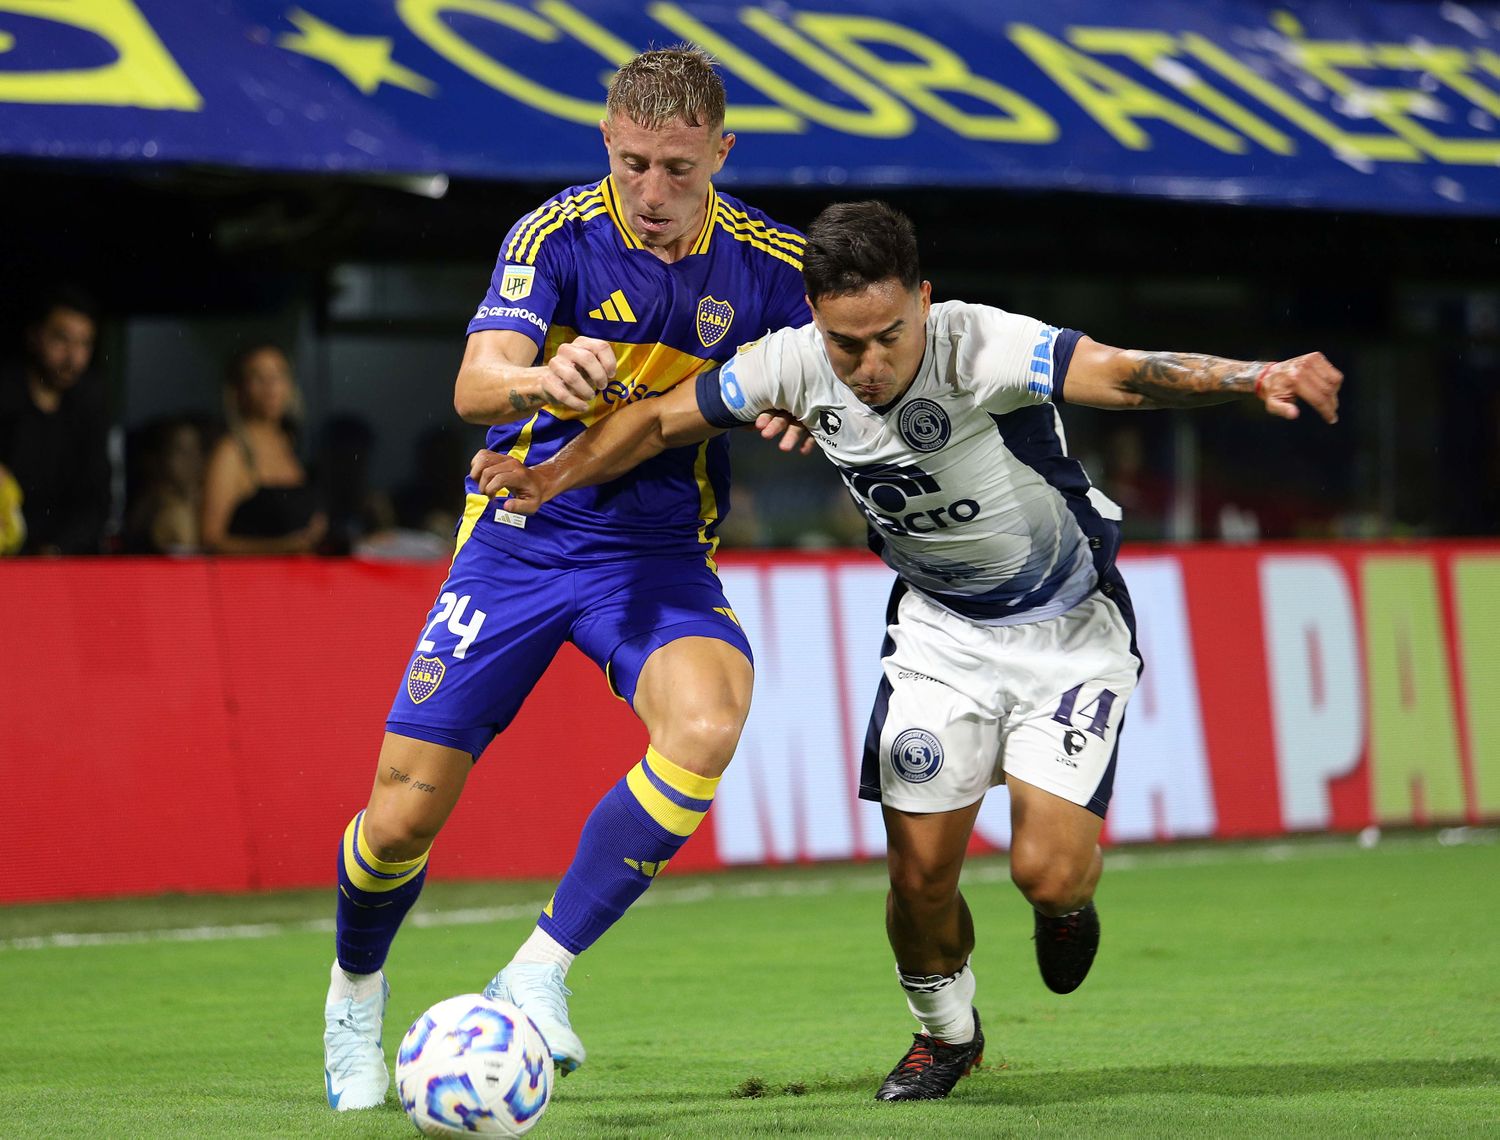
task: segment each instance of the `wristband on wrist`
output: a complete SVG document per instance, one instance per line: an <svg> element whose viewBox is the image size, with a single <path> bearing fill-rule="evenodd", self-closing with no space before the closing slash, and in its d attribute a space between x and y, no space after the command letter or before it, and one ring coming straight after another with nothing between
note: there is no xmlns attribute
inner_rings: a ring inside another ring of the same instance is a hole
<svg viewBox="0 0 1500 1140"><path fill-rule="evenodd" d="M1256 377L1253 388L1254 395L1259 399L1263 399L1262 386L1264 378L1267 372L1276 365L1280 361L1273 361L1264 365Z"/></svg>

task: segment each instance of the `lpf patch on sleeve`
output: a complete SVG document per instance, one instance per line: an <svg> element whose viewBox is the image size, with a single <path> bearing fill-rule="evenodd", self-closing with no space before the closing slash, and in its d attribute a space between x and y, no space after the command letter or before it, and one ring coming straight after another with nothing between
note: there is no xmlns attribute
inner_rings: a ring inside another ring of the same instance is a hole
<svg viewBox="0 0 1500 1140"><path fill-rule="evenodd" d="M525 265L508 265L503 272L499 292L500 296L511 301L518 301L528 296L531 291L536 271L535 266Z"/></svg>
<svg viewBox="0 0 1500 1140"><path fill-rule="evenodd" d="M406 682L408 695L414 704L420 704L436 691L445 675L445 667L442 661L435 657L418 656L411 666Z"/></svg>

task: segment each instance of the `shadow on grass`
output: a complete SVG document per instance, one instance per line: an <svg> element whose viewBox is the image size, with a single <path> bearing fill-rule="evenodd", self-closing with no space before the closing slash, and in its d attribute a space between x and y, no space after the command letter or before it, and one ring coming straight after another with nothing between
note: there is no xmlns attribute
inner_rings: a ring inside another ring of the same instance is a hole
<svg viewBox="0 0 1500 1140"><path fill-rule="evenodd" d="M1430 1087L1452 1089L1500 1084L1500 1057L1476 1057L1443 1061L1427 1059L1354 1062L1342 1064L1307 1064L1183 1065L1113 1068L1096 1070L1032 1073L985 1068L959 1086L954 1095L955 1102L983 1102L1027 1106L1122 1098L1147 1094L1205 1095L1233 1098L1288 1097L1315 1094L1344 1093ZM807 1094L838 1092L872 1092L882 1077L872 1075L857 1079L809 1082Z"/></svg>

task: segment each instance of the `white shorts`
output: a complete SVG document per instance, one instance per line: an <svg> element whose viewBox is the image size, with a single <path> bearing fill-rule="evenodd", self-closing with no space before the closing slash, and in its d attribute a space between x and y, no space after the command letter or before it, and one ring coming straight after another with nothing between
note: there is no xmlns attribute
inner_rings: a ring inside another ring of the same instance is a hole
<svg viewBox="0 0 1500 1140"><path fill-rule="evenodd" d="M953 810L973 804L1010 775L1104 816L1112 790L1118 734L1142 664L1134 648L1134 622L1129 597L1117 573L1110 574L1105 586L1062 615L1028 624L984 626L957 616L898 583L883 658L884 675L867 732L860 795L900 810L925 813Z"/></svg>

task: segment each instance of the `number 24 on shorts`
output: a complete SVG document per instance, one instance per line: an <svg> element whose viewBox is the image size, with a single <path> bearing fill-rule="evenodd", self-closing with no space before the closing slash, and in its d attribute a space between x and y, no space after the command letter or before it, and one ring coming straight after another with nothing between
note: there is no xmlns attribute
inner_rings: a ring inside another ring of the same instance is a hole
<svg viewBox="0 0 1500 1140"><path fill-rule="evenodd" d="M444 592L440 597L437 612L424 630L422 639L417 648L419 653L432 653L436 647L429 635L436 626L446 621L447 629L459 639L452 651L452 657L462 660L478 633L488 614L476 608L465 623L464 616L472 598L468 595L460 597L451 592Z"/></svg>

